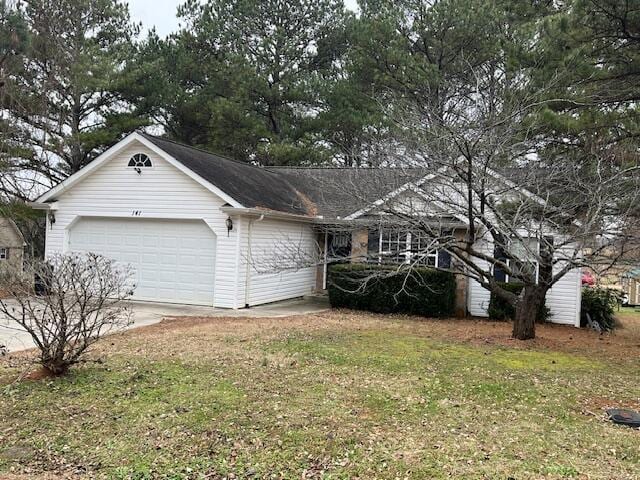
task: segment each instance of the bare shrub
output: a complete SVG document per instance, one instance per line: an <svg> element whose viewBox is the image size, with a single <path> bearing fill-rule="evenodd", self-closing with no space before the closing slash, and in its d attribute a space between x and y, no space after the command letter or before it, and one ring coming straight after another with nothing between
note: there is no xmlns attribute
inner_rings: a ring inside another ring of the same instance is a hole
<svg viewBox="0 0 640 480"><path fill-rule="evenodd" d="M63 375L73 365L81 361L88 348L104 335L124 328L132 323L130 309L121 302L130 297L134 289L130 267L121 267L112 260L96 254L89 253L52 256L45 261L33 261L24 270L4 269L0 273L0 282L8 296L0 301L0 312L8 326L27 330L40 352L38 362L53 375Z"/></svg>

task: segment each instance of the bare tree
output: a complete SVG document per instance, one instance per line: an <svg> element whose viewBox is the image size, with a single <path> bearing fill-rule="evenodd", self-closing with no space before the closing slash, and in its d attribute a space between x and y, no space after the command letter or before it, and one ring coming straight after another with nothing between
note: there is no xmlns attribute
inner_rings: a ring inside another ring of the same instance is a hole
<svg viewBox="0 0 640 480"><path fill-rule="evenodd" d="M586 149L550 135L542 118L549 103L568 100L550 98L554 79L544 91L531 88L527 76L513 77L498 62L469 68L469 79L449 90L445 99L435 94L421 102L410 95L396 96L386 112L396 123L396 139L381 146L373 168L340 170L336 172L304 172L292 180L304 184L315 202L322 205L323 218L316 223L326 238L350 238L355 244L334 252L329 240L323 261L350 261L386 265L385 269L372 268L370 276L361 276L363 284L376 277L406 273L409 277L414 266L429 266L462 274L514 307L513 337L523 340L535 338L535 321L550 289L576 269L591 268L602 273L631 258L638 258L640 247L640 155L594 137ZM289 246L289 254L277 256L301 267L312 263L314 255L300 256L299 248ZM505 284L520 284L519 294ZM447 252L447 261L436 260L441 252Z"/></svg>
<svg viewBox="0 0 640 480"><path fill-rule="evenodd" d="M543 134L537 121L549 102L539 90L527 95L526 79L514 79L493 65L471 69L475 82L462 86L449 97L437 102L432 101L405 103L399 98L391 113L398 124L400 143L405 146L401 156L387 156L383 161L403 169L420 167L428 174L417 176L410 189L415 195L388 199L376 208L387 223L394 223L429 239L411 258L420 260L436 249L446 249L455 260L449 268L472 279L513 306L515 310L513 337L523 339L535 338L535 319L549 289L575 268L590 267L602 271L614 266L625 253L638 248L638 201L640 197L640 163L637 153L622 152L613 147L593 141L589 151L552 144ZM456 219L464 225L455 236L454 229L443 224L444 219ZM521 293L516 294L503 286L505 280L522 284ZM407 256L404 269L413 265Z"/></svg>
<svg viewBox="0 0 640 480"><path fill-rule="evenodd" d="M8 297L0 300L0 312L13 328L19 328L28 332L40 353L39 362L46 370L55 375L65 374L71 366L81 361L88 348L104 335L121 329L131 324L130 309L121 302L130 297L134 288L129 267L120 267L114 261L96 254L89 253L54 256L45 261L33 262L23 271L4 269L0 274L0 282Z"/></svg>

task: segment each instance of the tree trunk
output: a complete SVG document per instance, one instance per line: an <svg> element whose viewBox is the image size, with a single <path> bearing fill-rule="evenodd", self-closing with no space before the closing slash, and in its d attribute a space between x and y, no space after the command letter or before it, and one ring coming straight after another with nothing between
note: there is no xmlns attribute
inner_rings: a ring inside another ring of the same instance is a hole
<svg viewBox="0 0 640 480"><path fill-rule="evenodd" d="M52 376L61 376L66 374L69 370L69 366L68 362L64 361L56 360L51 360L47 361L40 362L42 363L42 368Z"/></svg>
<svg viewBox="0 0 640 480"><path fill-rule="evenodd" d="M512 334L513 338L521 340L526 340L535 338L535 325L538 312L545 299L546 290L539 286L525 286L516 305L516 310Z"/></svg>

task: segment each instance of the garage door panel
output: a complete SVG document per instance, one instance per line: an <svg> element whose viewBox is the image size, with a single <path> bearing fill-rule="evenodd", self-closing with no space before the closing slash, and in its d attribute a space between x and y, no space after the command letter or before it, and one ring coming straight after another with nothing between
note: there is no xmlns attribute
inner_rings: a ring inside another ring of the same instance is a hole
<svg viewBox="0 0 640 480"><path fill-rule="evenodd" d="M147 235L143 235L143 241L142 243L144 247L157 247L158 245L158 239L155 237Z"/></svg>
<svg viewBox="0 0 640 480"><path fill-rule="evenodd" d="M124 252L119 254L122 262L133 264L137 264L139 261L139 255L137 254Z"/></svg>
<svg viewBox="0 0 640 480"><path fill-rule="evenodd" d="M73 227L69 233L69 244L72 251L90 251L110 257L123 264L130 264L135 273L136 289L133 298L144 300L201 304L212 305L213 296L216 238L212 231L202 222L194 221L82 218Z"/></svg>
<svg viewBox="0 0 640 480"><path fill-rule="evenodd" d="M124 245L127 246L140 246L140 238L135 236L129 235L125 235L124 238Z"/></svg>

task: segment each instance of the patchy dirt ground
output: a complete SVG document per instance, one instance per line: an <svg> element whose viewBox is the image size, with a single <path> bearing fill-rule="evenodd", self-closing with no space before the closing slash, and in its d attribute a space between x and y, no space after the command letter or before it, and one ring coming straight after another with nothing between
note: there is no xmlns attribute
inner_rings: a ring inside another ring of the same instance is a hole
<svg viewBox="0 0 640 480"><path fill-rule="evenodd" d="M136 330L135 338L165 336L173 332L183 332L187 330L195 334L222 336L231 334L243 338L251 338L257 335L266 338L277 336L282 332L317 332L338 329L342 331L355 331L372 328L398 330L414 335L476 345L489 345L527 350L547 349L562 352L621 359L640 355L640 314L627 313L622 315L619 328L613 333L598 334L590 330L552 324L537 325L536 339L523 342L511 338L511 324L507 322L492 322L481 319L429 319L397 315L391 316L345 311L335 311L316 315L272 319L268 318L258 319L179 317L166 319L160 324ZM171 347L164 344L163 351Z"/></svg>
<svg viewBox="0 0 640 480"><path fill-rule="evenodd" d="M0 360L0 478L114 478L118 479L283 478L421 478L520 479L541 478L640 479L640 431L612 425L605 419L604 410L613 405L640 409L640 316L629 310L621 316L623 329L603 335L570 327L539 325L536 341L520 342L510 339L510 324L468 320L436 320L336 311L316 315L274 319L216 318L176 318L104 339L92 352L91 361L64 378L13 382L28 367L29 352Z"/></svg>

